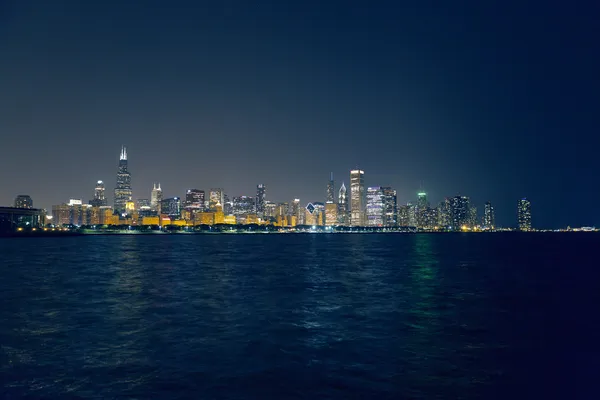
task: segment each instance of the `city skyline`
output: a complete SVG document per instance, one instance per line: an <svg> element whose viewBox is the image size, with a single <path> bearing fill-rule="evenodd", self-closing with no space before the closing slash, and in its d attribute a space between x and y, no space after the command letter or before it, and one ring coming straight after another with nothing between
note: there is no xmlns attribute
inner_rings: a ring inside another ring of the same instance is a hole
<svg viewBox="0 0 600 400"><path fill-rule="evenodd" d="M257 184L266 184L269 198L285 201L298 197L304 201L322 200L330 172L350 190L348 171L357 168L366 171L365 186L394 187L400 204L413 201L422 181L432 204L457 193L469 196L481 215L486 200L494 204L498 225L514 225L516 200L526 196L533 203L535 227L600 225L596 154L600 84L595 73L600 67L595 14L582 5L576 7L545 3L540 13L517 1L503 2L501 7L479 2L470 5L393 3L367 6L358 2L230 2L203 4L186 0L167 5L150 1L142 6L120 2L27 2L9 1L0 4L1 52L8 61L0 64L0 127L3 155L0 161L0 204L12 204L16 195L29 194L37 206L48 209L71 198L90 198L94 183L103 179L109 199L115 186L114 147L128 145L134 198L146 198L153 182L161 182L166 197L184 196L187 189L221 187L233 195L255 196Z"/></svg>

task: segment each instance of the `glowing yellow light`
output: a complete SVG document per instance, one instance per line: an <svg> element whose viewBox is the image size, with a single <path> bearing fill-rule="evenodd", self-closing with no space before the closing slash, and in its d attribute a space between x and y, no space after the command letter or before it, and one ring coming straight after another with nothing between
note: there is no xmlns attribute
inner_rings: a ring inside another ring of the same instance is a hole
<svg viewBox="0 0 600 400"><path fill-rule="evenodd" d="M19 231L22 231L24 229L20 227L16 229Z"/></svg>

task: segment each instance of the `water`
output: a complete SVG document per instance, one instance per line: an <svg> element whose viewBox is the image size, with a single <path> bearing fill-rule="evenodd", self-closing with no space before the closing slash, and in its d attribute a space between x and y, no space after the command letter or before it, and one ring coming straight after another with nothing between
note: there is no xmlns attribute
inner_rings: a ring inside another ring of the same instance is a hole
<svg viewBox="0 0 600 400"><path fill-rule="evenodd" d="M600 277L598 255L600 236L591 234L373 234L104 236L60 238L0 239L0 392L3 398L142 398L164 399L197 398L235 399L239 398L376 399L600 398L595 384L600 374L600 351L597 341L600 324Z"/></svg>

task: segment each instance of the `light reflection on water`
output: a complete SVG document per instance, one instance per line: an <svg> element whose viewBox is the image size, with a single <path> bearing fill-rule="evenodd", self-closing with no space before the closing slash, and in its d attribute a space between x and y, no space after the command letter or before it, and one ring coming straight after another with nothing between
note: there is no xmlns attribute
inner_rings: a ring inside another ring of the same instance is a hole
<svg viewBox="0 0 600 400"><path fill-rule="evenodd" d="M24 241L0 242L0 249L5 256L4 276L0 283L0 321L0 376L10 395L59 398L67 394L84 397L187 398L191 397L270 398L492 398L512 371L519 371L512 348L524 349L540 337L541 324L550 320L537 317L553 282L545 280L543 293L522 279L537 276L528 264L519 264L517 273L510 273L520 259L501 250L523 246L518 240L505 243L486 235L309 235L135 236L70 238ZM515 314L511 296L526 290L528 299ZM510 382L525 383L524 375L513 375ZM551 266L557 253L543 262ZM586 258L577 261L585 266Z"/></svg>

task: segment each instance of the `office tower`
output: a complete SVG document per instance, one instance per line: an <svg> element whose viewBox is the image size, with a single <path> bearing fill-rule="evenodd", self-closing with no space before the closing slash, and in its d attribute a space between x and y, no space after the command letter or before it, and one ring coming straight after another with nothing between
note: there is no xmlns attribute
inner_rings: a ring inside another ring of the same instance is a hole
<svg viewBox="0 0 600 400"><path fill-rule="evenodd" d="M350 226L364 226L365 198L364 171L360 170L351 170L350 175L351 180L350 187Z"/></svg>
<svg viewBox="0 0 600 400"><path fill-rule="evenodd" d="M213 210L216 209L217 204L224 206L225 201L224 196L224 190L221 188L211 188L209 194L209 209Z"/></svg>
<svg viewBox="0 0 600 400"><path fill-rule="evenodd" d="M328 226L333 226L338 224L338 205L332 202L327 202L325 205L325 225Z"/></svg>
<svg viewBox="0 0 600 400"><path fill-rule="evenodd" d="M277 206L277 204L273 202L266 200L264 206L264 216L263 218L267 219L272 218L276 218Z"/></svg>
<svg viewBox="0 0 600 400"><path fill-rule="evenodd" d="M339 225L345 226L348 225L348 205L347 190L343 182L338 193L338 219Z"/></svg>
<svg viewBox="0 0 600 400"><path fill-rule="evenodd" d="M70 199L69 203L65 204L57 205L52 206L52 212L54 224L58 226L67 225L74 225L78 226L89 225L92 218L92 212L93 206L89 204L83 204L82 200L78 199Z"/></svg>
<svg viewBox="0 0 600 400"><path fill-rule="evenodd" d="M88 203L94 207L99 207L108 205L107 204L107 200L105 194L105 186L103 182L104 181L98 180L96 186L95 185L94 195L93 199L88 201Z"/></svg>
<svg viewBox="0 0 600 400"><path fill-rule="evenodd" d="M477 227L478 223L478 216L477 207L473 205L470 205L469 210L469 224L468 224L470 228L473 228Z"/></svg>
<svg viewBox="0 0 600 400"><path fill-rule="evenodd" d="M289 209L289 204L286 202L281 202L283 203L278 203L276 206L275 213L275 217L282 216L280 217L284 217L288 215Z"/></svg>
<svg viewBox="0 0 600 400"><path fill-rule="evenodd" d="M450 226L452 230L460 230L470 225L470 219L471 215L469 198L465 196L455 196L450 199Z"/></svg>
<svg viewBox="0 0 600 400"><path fill-rule="evenodd" d="M173 218L179 218L181 214L181 199L178 197L174 197L172 198L162 199L160 208L161 210L161 214L167 215Z"/></svg>
<svg viewBox="0 0 600 400"><path fill-rule="evenodd" d="M381 187L368 187L366 197L366 214L367 218L366 225L369 226L382 226L383 224L384 213L383 200L383 191Z"/></svg>
<svg viewBox="0 0 600 400"><path fill-rule="evenodd" d="M255 198L250 196L238 196L233 198L232 207L232 211L233 215L237 216L244 217L250 214L255 214Z"/></svg>
<svg viewBox="0 0 600 400"><path fill-rule="evenodd" d="M531 220L531 205L530 201L525 198L518 201L518 222L519 230L524 231L530 231L532 227Z"/></svg>
<svg viewBox="0 0 600 400"><path fill-rule="evenodd" d="M151 207L151 200L149 199L138 199L137 201L137 205L138 209L150 209Z"/></svg>
<svg viewBox="0 0 600 400"><path fill-rule="evenodd" d="M320 226L324 226L325 214L325 204L321 202L314 202L312 204L314 208L313 214L315 218L315 225Z"/></svg>
<svg viewBox="0 0 600 400"><path fill-rule="evenodd" d="M330 179L327 186L327 195L326 202L329 203L335 203L334 190L334 186L333 171L330 175Z"/></svg>
<svg viewBox="0 0 600 400"><path fill-rule="evenodd" d="M30 196L28 195L19 195L15 198L14 203L14 208L32 209L33 207L33 202Z"/></svg>
<svg viewBox="0 0 600 400"><path fill-rule="evenodd" d="M225 216L233 216L233 203L230 199L229 196L224 193L223 192L223 197L224 201L223 206L223 212Z"/></svg>
<svg viewBox="0 0 600 400"><path fill-rule="evenodd" d="M495 213L494 208L489 200L488 202L487 200L484 207L483 226L484 229L491 230L495 229Z"/></svg>
<svg viewBox="0 0 600 400"><path fill-rule="evenodd" d="M255 212L259 218L263 218L264 216L265 210L266 190L266 186L263 184L259 184L258 183L257 188L255 203Z"/></svg>
<svg viewBox="0 0 600 400"><path fill-rule="evenodd" d="M300 199L294 199L291 204L290 209L291 207L291 216L296 217L296 221L297 225L304 225L305 223L305 215L303 207L301 206Z"/></svg>
<svg viewBox="0 0 600 400"><path fill-rule="evenodd" d="M159 214L161 213L161 208L163 196L161 186L159 182L157 186L157 184L153 184L153 188L151 193L151 197L150 204L151 208Z"/></svg>
<svg viewBox="0 0 600 400"><path fill-rule="evenodd" d="M126 149L123 145L120 155L117 177L117 184L114 190L114 210L119 214L126 213L126 202L132 199L131 176L128 170L128 162Z"/></svg>
<svg viewBox="0 0 600 400"><path fill-rule="evenodd" d="M423 191L418 192L418 197L416 205L416 226L423 229L426 225L426 220L429 213L428 211L429 207L429 203L427 199L427 194Z"/></svg>
<svg viewBox="0 0 600 400"><path fill-rule="evenodd" d="M410 216L409 218L410 210L410 206L408 205L403 205L399 207L398 206L397 214L398 226L400 226L405 227L410 226Z"/></svg>
<svg viewBox="0 0 600 400"><path fill-rule="evenodd" d="M191 207L197 209L205 209L205 194L204 190L194 189L188 189L186 193L185 207Z"/></svg>
<svg viewBox="0 0 600 400"><path fill-rule="evenodd" d="M410 202L406 205L408 208L408 226L415 227L418 225L417 218L417 205L415 205Z"/></svg>
<svg viewBox="0 0 600 400"><path fill-rule="evenodd" d="M437 226L438 220L438 210L435 208L427 207L423 214L423 224L422 228L427 229L433 229Z"/></svg>
<svg viewBox="0 0 600 400"><path fill-rule="evenodd" d="M390 227L397 225L397 195L395 190L390 187L382 187L383 219L383 226Z"/></svg>
<svg viewBox="0 0 600 400"><path fill-rule="evenodd" d="M451 205L450 207L451 202L449 198L447 198L438 204L438 219L437 223L439 227L444 228L451 226Z"/></svg>
<svg viewBox="0 0 600 400"><path fill-rule="evenodd" d="M52 209L53 225L61 227L59 226L67 225L71 223L71 211L69 205L65 204L61 204L59 205L53 205Z"/></svg>

